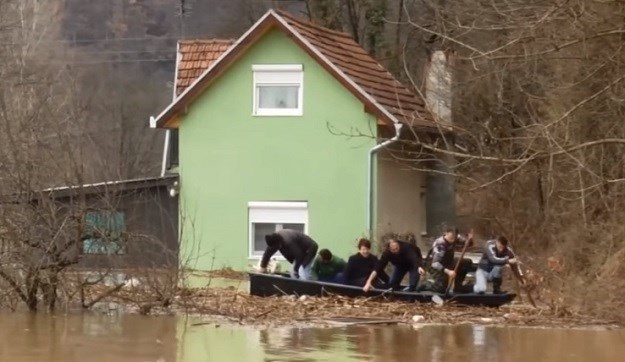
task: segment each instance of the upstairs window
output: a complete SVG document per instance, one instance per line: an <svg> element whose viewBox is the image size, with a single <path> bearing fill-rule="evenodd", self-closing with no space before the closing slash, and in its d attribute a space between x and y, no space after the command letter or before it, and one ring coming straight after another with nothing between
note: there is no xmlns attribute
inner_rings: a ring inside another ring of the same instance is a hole
<svg viewBox="0 0 625 362"><path fill-rule="evenodd" d="M257 116L301 116L303 113L303 67L301 64L288 65L252 65L254 84L254 105L253 114Z"/></svg>

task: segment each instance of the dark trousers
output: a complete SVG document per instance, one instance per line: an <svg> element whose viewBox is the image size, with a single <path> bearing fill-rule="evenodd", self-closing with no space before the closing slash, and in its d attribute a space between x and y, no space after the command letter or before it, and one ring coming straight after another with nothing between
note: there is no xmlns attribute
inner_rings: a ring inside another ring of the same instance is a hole
<svg viewBox="0 0 625 362"><path fill-rule="evenodd" d="M325 278L320 278L317 280L324 282L334 283L339 284L344 284L344 277L342 272L338 273L333 277Z"/></svg>
<svg viewBox="0 0 625 362"><path fill-rule="evenodd" d="M393 273L388 283L387 288L399 289L402 280L407 273L409 274L409 282L408 291L415 291L419 282L420 275L417 268L410 268L403 266L395 266Z"/></svg>
<svg viewBox="0 0 625 362"><path fill-rule="evenodd" d="M472 287L468 289L471 291L465 291L462 285L467 274L471 269L473 264L471 259L463 258L460 262L457 274L454 280L454 292L463 293L472 292ZM454 258L454 268L458 260L458 258Z"/></svg>
<svg viewBox="0 0 625 362"><path fill-rule="evenodd" d="M431 268L428 273L431 279L419 287L419 291L430 291L438 293L445 293L447 289L449 278L444 272ZM456 293L469 293L473 292L473 286L463 286L462 284L467 274L471 270L472 264L471 259L463 258L460 263L458 268L458 272L454 280L454 286L453 291ZM448 266L447 269L453 269L458 261L455 257L453 266Z"/></svg>
<svg viewBox="0 0 625 362"><path fill-rule="evenodd" d="M366 277L354 278L355 279L345 280L345 284L353 286L362 287L365 285L369 277L367 275ZM379 278L375 278L377 279L372 282L374 288L383 288L388 284L384 282Z"/></svg>

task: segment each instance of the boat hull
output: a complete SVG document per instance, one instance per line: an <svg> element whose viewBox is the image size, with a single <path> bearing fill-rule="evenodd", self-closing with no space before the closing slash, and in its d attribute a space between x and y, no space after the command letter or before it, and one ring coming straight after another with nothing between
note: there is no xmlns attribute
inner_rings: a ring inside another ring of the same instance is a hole
<svg viewBox="0 0 625 362"><path fill-rule="evenodd" d="M397 300L402 301L428 303L432 302L432 297L438 293L426 292L409 292L375 289L365 292L359 287L332 283L292 279L288 275L278 274L263 274L250 272L250 294L263 297L279 295L297 295L320 296L338 295L355 298L360 297L378 297L382 300ZM513 293L498 294L454 293L445 296L438 294L446 303L450 303L474 306L480 306L497 307L509 303L517 296Z"/></svg>

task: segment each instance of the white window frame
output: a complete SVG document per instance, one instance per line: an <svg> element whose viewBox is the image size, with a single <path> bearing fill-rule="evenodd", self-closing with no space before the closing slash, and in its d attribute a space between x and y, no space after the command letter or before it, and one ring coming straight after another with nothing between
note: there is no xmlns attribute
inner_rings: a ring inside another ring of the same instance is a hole
<svg viewBox="0 0 625 362"><path fill-rule="evenodd" d="M303 116L303 91L304 85L303 68L303 64L252 64L253 78L253 116ZM258 86L298 86L298 95L297 108L290 109L278 108L259 108L259 95Z"/></svg>
<svg viewBox="0 0 625 362"><path fill-rule="evenodd" d="M270 202L266 201L260 202L248 202L248 258L254 260L262 259L264 251L258 253L254 249L254 240L253 223L273 223L278 225L277 230L282 230L282 224L304 224L304 232L308 234L308 202L290 202L286 201L280 202ZM278 260L286 260L279 252L273 256Z"/></svg>

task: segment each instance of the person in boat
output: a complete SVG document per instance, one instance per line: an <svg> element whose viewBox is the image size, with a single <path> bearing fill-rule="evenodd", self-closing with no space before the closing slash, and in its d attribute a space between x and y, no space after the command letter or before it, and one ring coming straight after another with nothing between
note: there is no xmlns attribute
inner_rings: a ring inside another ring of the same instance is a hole
<svg viewBox="0 0 625 362"><path fill-rule="evenodd" d="M261 273L266 273L268 263L271 257L278 251L294 266L291 275L292 278L307 280L311 280L311 272L312 262L318 250L318 244L309 236L299 231L291 229L283 229L279 231L265 236L267 247L261 260L260 269Z"/></svg>
<svg viewBox="0 0 625 362"><path fill-rule="evenodd" d="M476 275L476 282L473 288L474 293L483 293L486 291L488 282L492 282L493 290L493 294L499 294L506 293L501 290L503 276L503 268L507 265L513 266L517 265L517 260L514 253L508 245L509 241L505 236L500 236L495 239L486 241L483 254L478 264Z"/></svg>
<svg viewBox="0 0 625 362"><path fill-rule="evenodd" d="M346 266L346 263L343 259L332 254L330 250L326 249L320 250L318 255L313 262L312 269L313 274L319 281L337 283L343 283L343 272Z"/></svg>
<svg viewBox="0 0 625 362"><path fill-rule="evenodd" d="M423 260L420 249L416 246L399 240L395 238L391 238L388 243L386 250L382 254L376 266L376 268L370 275L363 288L364 291L368 291L373 288L373 282L377 277L383 273L389 262L394 266L394 271L388 283L385 287L388 288L398 289L405 275L409 273L409 284L405 291L415 291L417 287L421 275L426 274L422 266Z"/></svg>
<svg viewBox="0 0 625 362"><path fill-rule="evenodd" d="M358 252L355 254L349 257L343 276L345 284L354 286L363 287L371 274L375 269L378 262L378 257L371 253L371 242L365 238L361 238L358 242ZM378 276L378 279L387 284L389 280L388 276L385 272ZM377 279L374 283L375 287L379 285Z"/></svg>
<svg viewBox="0 0 625 362"><path fill-rule="evenodd" d="M471 231L466 238L459 234L456 228L447 228L442 236L435 240L428 255L429 264L430 264L428 271L430 278L419 287L419 291L431 291L439 293L445 293L448 285L448 281L453 278L454 282L454 293L469 293L473 291L473 286L464 286L463 283L467 273L471 270L472 264L471 259L463 258L460 262L457 274L454 269L459 260L453 256L455 251L463 248L466 242L470 247L473 243L473 234Z"/></svg>

